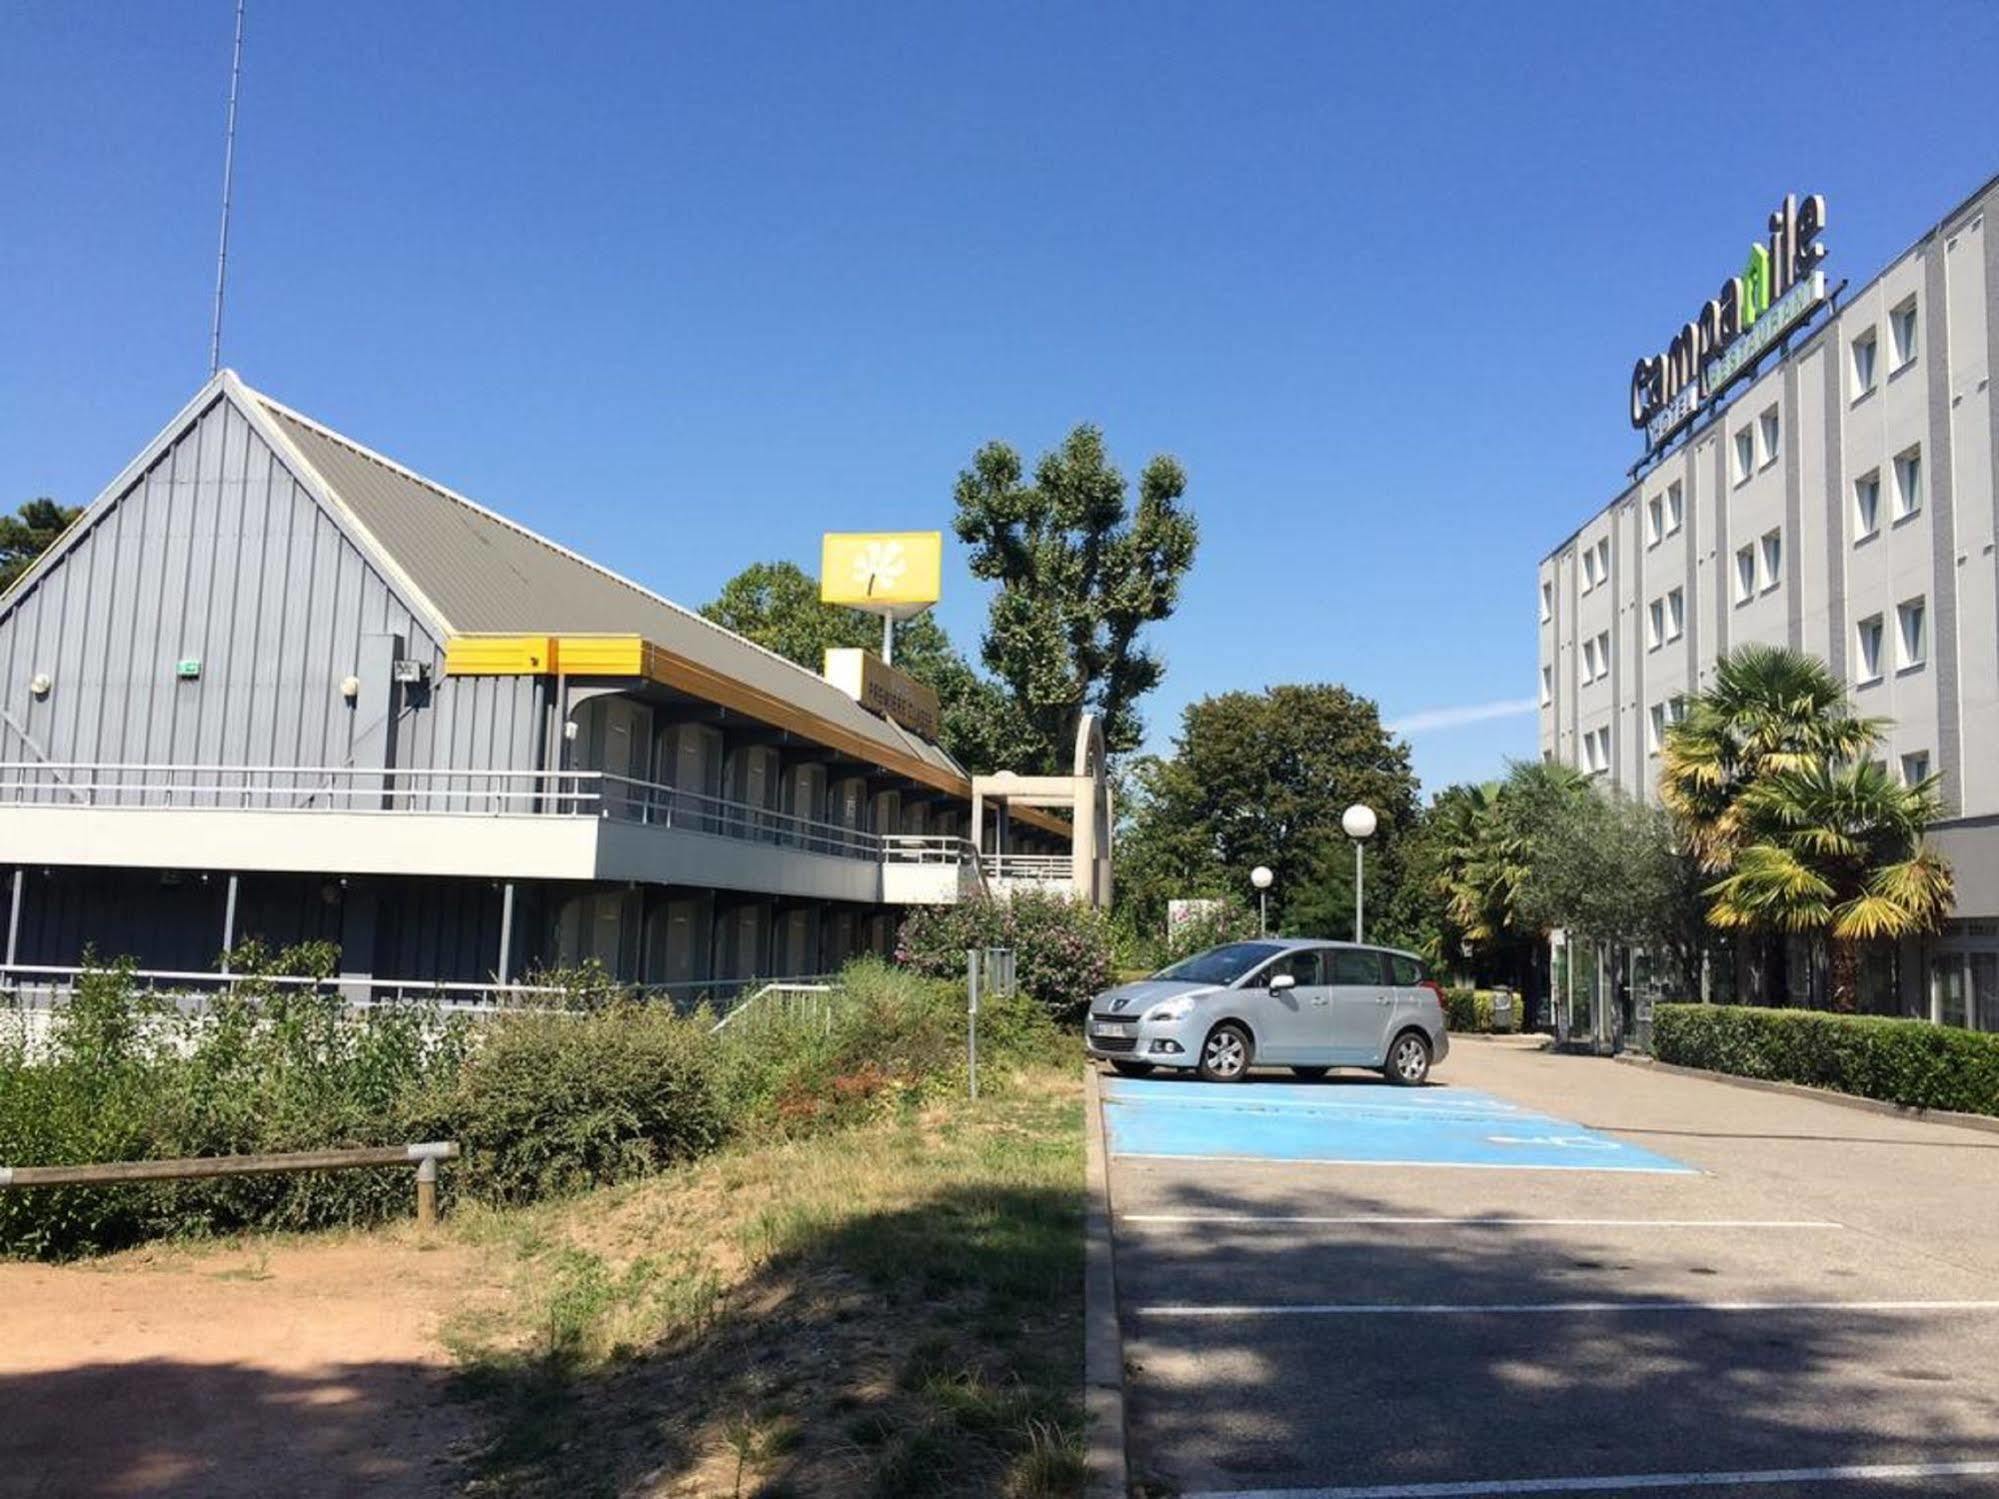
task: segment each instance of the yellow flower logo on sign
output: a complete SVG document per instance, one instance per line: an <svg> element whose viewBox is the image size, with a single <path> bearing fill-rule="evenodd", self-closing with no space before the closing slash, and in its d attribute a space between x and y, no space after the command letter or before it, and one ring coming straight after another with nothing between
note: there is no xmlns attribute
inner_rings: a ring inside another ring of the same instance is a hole
<svg viewBox="0 0 1999 1499"><path fill-rule="evenodd" d="M821 600L904 619L934 604L940 596L942 543L940 531L903 533L825 533L822 548Z"/></svg>

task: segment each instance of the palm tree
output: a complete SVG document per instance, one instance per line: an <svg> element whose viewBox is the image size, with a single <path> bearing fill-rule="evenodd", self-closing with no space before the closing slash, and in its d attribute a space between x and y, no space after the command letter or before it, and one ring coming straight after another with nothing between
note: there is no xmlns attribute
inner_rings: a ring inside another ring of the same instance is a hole
<svg viewBox="0 0 1999 1499"><path fill-rule="evenodd" d="M1873 748L1885 726L1884 721L1855 715L1840 680L1816 657L1782 647L1748 644L1719 659L1713 685L1689 700L1684 718L1668 730L1661 748L1660 796L1677 821L1689 851L1709 873L1726 873L1732 866L1743 835L1741 800L1747 790L1768 774L1860 760Z"/></svg>
<svg viewBox="0 0 1999 1499"><path fill-rule="evenodd" d="M1940 814L1934 776L1912 787L1897 783L1881 765L1869 759L1840 765L1814 760L1769 771L1744 789L1731 809L1740 839L1732 849L1731 872L1711 887L1710 919L1717 927L1798 933L1826 932L1831 944L1833 1008L1848 1012L1856 1007L1858 942L1891 939L1934 930L1951 904L1954 880L1946 863L1923 842L1924 828Z"/></svg>

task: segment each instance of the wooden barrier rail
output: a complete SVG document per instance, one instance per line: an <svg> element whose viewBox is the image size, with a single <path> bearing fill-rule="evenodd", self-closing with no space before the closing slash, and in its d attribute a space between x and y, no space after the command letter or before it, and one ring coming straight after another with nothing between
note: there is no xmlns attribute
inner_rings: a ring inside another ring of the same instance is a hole
<svg viewBox="0 0 1999 1499"><path fill-rule="evenodd" d="M209 1179L235 1176L405 1165L416 1167L416 1216L420 1227L431 1228L436 1223L438 1162L461 1157L457 1142L430 1142L408 1145L76 1165L0 1167L0 1189L39 1187L113 1185L148 1181Z"/></svg>

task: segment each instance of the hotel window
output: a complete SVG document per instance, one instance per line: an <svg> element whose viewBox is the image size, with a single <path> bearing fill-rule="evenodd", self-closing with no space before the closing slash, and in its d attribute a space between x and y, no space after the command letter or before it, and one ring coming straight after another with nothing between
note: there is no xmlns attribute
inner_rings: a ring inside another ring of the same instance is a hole
<svg viewBox="0 0 1999 1499"><path fill-rule="evenodd" d="M1903 784L1913 787L1929 777L1930 771L1930 757L1928 753L1919 751L1903 754L1900 759Z"/></svg>
<svg viewBox="0 0 1999 1499"><path fill-rule="evenodd" d="M1597 656L1599 664L1599 674L1603 676L1610 675L1612 667L1610 636L1608 631L1598 633L1597 642Z"/></svg>
<svg viewBox="0 0 1999 1499"><path fill-rule="evenodd" d="M1547 623L1552 617L1552 583L1543 581L1540 586L1540 620Z"/></svg>
<svg viewBox="0 0 1999 1499"><path fill-rule="evenodd" d="M1669 641L1678 640L1683 634L1685 613L1683 588L1676 588L1669 591L1666 597L1666 623L1665 638Z"/></svg>
<svg viewBox="0 0 1999 1499"><path fill-rule="evenodd" d="M1915 360L1918 352L1917 339L1917 300L1912 296L1893 310L1889 317L1895 370L1900 370Z"/></svg>
<svg viewBox="0 0 1999 1499"><path fill-rule="evenodd" d="M1540 669L1540 704L1547 707L1552 701L1552 667L1543 665Z"/></svg>
<svg viewBox="0 0 1999 1499"><path fill-rule="evenodd" d="M1780 454L1780 425L1778 408L1774 405L1762 413L1757 422L1761 448L1760 463L1766 466L1776 461Z"/></svg>
<svg viewBox="0 0 1999 1499"><path fill-rule="evenodd" d="M1898 630L1898 669L1912 669L1925 664L1927 650L1925 601L1920 597L1898 605L1896 610Z"/></svg>
<svg viewBox="0 0 1999 1499"><path fill-rule="evenodd" d="M1647 546L1656 546L1665 535L1664 524L1664 496L1656 495L1649 499L1647 506Z"/></svg>
<svg viewBox="0 0 1999 1499"><path fill-rule="evenodd" d="M1881 661L1884 631L1883 616L1876 614L1858 622L1856 629L1856 641L1859 670L1857 680L1863 683L1878 680L1881 675Z"/></svg>
<svg viewBox="0 0 1999 1499"><path fill-rule="evenodd" d="M1685 719L1686 699L1681 695L1676 695L1668 700L1668 708L1667 721L1669 725L1676 725Z"/></svg>
<svg viewBox="0 0 1999 1499"><path fill-rule="evenodd" d="M1855 512L1855 540L1863 540L1879 533L1879 506L1881 490L1881 477L1878 469L1856 479L1854 486Z"/></svg>
<svg viewBox="0 0 1999 1499"><path fill-rule="evenodd" d="M1584 737L1584 750L1585 768L1591 775L1600 774L1608 769L1610 761L1610 734L1608 728L1600 728L1588 732Z"/></svg>
<svg viewBox="0 0 1999 1499"><path fill-rule="evenodd" d="M1756 562L1754 546L1746 545L1737 550L1735 557L1736 581L1736 600L1738 604L1746 601L1754 596L1756 581Z"/></svg>
<svg viewBox="0 0 1999 1499"><path fill-rule="evenodd" d="M1665 535L1675 534L1681 527L1683 515L1683 496L1682 485L1676 481L1669 486L1666 497Z"/></svg>
<svg viewBox="0 0 1999 1499"><path fill-rule="evenodd" d="M1596 643L1594 639L1584 641L1583 648L1582 683L1587 684L1595 680L1598 674Z"/></svg>
<svg viewBox="0 0 1999 1499"><path fill-rule="evenodd" d="M1766 591L1775 587L1782 581L1782 536L1780 528L1765 534L1761 540L1762 574L1762 588Z"/></svg>
<svg viewBox="0 0 1999 1499"><path fill-rule="evenodd" d="M1648 741L1648 752L1654 755L1658 753L1662 744L1668 721L1666 704L1661 703L1652 705L1649 711L1650 719Z"/></svg>
<svg viewBox="0 0 1999 1499"><path fill-rule="evenodd" d="M1755 469L1755 435L1751 427L1744 427L1735 434L1734 443L1735 468L1734 475L1737 484L1747 480Z"/></svg>
<svg viewBox="0 0 1999 1499"><path fill-rule="evenodd" d="M1608 582L1610 578L1611 545L1609 538L1598 541L1596 549L1598 558L1597 570L1599 582Z"/></svg>
<svg viewBox="0 0 1999 1499"><path fill-rule="evenodd" d="M1865 332L1853 340L1851 347L1852 400L1856 400L1874 390L1876 380L1876 361L1878 342L1875 329L1870 326Z"/></svg>
<svg viewBox="0 0 1999 1499"><path fill-rule="evenodd" d="M1647 644L1648 649L1658 649L1665 639L1665 604L1663 598L1652 600L1648 607Z"/></svg>
<svg viewBox="0 0 1999 1499"><path fill-rule="evenodd" d="M1896 485L1895 506L1895 520L1900 521L1916 513L1922 506L1922 466L1920 446L1905 451L1893 461Z"/></svg>
<svg viewBox="0 0 1999 1499"><path fill-rule="evenodd" d="M1596 549L1592 546L1585 549L1582 555L1583 585L1582 592L1587 593L1595 587L1598 581L1596 562Z"/></svg>

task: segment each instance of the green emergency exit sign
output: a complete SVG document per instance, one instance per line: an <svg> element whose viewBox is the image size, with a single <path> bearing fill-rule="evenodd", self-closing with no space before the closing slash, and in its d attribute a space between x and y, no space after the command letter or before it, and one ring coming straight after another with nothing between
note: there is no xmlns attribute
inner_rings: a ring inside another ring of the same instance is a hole
<svg viewBox="0 0 1999 1499"><path fill-rule="evenodd" d="M203 665L199 657L181 658L176 665L176 674L179 679L198 679L201 675Z"/></svg>

